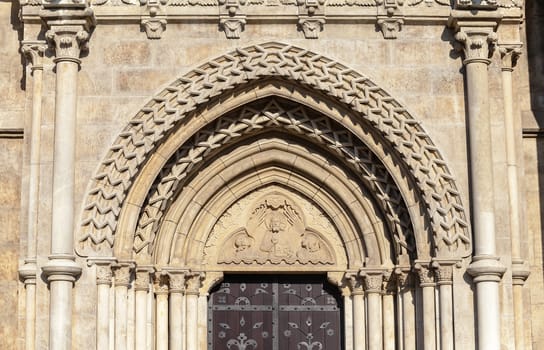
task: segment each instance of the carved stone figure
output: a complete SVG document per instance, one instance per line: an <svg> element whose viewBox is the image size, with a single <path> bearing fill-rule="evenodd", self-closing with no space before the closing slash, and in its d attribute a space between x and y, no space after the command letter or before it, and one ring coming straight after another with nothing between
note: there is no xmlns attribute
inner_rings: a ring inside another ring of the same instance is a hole
<svg viewBox="0 0 544 350"><path fill-rule="evenodd" d="M330 245L320 232L314 229L306 226L305 216L300 206L284 194L274 191L263 196L248 207L245 226L241 227L227 235L222 246L225 251L219 258L218 263L223 264L255 263L260 264L333 264L334 260Z"/></svg>

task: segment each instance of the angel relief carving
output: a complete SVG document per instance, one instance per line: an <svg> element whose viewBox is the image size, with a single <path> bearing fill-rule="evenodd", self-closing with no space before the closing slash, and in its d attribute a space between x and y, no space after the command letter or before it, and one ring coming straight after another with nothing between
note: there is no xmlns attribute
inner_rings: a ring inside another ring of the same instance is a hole
<svg viewBox="0 0 544 350"><path fill-rule="evenodd" d="M251 205L247 213L245 226L239 228L228 234L221 245L222 252L218 260L218 264L334 264L333 251L324 236L316 230L307 226L303 212L297 204L281 193L274 192L260 198Z"/></svg>

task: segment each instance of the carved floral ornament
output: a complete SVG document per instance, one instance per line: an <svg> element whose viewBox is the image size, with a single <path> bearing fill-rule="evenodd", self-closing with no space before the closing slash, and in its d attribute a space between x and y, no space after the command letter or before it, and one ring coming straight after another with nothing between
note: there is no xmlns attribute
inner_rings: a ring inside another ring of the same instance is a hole
<svg viewBox="0 0 544 350"><path fill-rule="evenodd" d="M367 123L377 132L405 164L415 181L425 203L432 226L437 254L454 255L464 255L471 250L464 206L461 202L454 180L437 148L417 121L391 97L367 78L343 65L322 56L300 48L279 43L268 43L263 45L247 47L215 59L177 80L145 106L119 135L89 186L78 243L78 253L85 256L111 256L117 233L119 216L125 200L145 161L178 123L188 117L193 110L205 105L214 97L248 82L268 76L284 77L326 94L350 110ZM132 240L126 236L124 240Z"/></svg>

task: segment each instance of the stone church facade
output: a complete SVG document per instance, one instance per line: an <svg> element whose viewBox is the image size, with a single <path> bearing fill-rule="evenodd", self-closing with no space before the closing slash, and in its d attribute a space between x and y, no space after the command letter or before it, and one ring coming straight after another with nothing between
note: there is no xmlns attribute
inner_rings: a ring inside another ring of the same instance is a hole
<svg viewBox="0 0 544 350"><path fill-rule="evenodd" d="M0 2L0 47L2 51L0 117L0 228L1 348L6 349L176 349L180 350L245 349L409 350L414 349L544 349L543 219L541 214L544 105L543 34L544 5L537 1L507 0L24 0Z"/></svg>

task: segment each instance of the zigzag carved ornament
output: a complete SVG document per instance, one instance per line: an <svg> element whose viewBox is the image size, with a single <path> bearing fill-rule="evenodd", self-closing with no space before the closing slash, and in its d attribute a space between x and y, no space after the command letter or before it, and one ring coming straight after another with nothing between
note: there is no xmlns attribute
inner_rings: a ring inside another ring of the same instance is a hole
<svg viewBox="0 0 544 350"><path fill-rule="evenodd" d="M186 118L188 113L205 104L213 97L252 81L268 76L289 79L328 95L365 120L386 140L408 167L424 199L431 221L438 256L463 255L470 251L470 234L463 205L453 177L438 149L418 122L395 100L385 91L361 74L338 62L307 50L287 44L271 42L239 49L210 61L189 72L174 82L155 97L133 118L119 135L95 175L86 198L77 250L80 255L111 255L118 218L125 197L144 162L178 122Z"/></svg>

